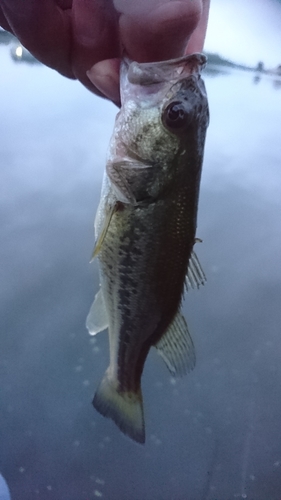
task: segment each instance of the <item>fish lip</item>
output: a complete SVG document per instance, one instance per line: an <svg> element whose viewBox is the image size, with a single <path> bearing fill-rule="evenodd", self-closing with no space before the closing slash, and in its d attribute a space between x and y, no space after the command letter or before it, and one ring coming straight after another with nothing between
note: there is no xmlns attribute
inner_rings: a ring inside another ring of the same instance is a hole
<svg viewBox="0 0 281 500"><path fill-rule="evenodd" d="M126 67L128 80L131 84L135 84L145 86L151 85L167 81L171 82L180 78L185 78L193 74L199 75L206 65L207 61L207 57L202 53L195 53L187 55L178 58L165 61L144 63L140 63L133 61L126 57L123 60L124 64Z"/></svg>

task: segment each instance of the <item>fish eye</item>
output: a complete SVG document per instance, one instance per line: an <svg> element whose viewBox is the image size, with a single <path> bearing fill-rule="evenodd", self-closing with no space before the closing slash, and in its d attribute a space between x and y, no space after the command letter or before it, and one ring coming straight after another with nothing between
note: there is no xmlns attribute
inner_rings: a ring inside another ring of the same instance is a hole
<svg viewBox="0 0 281 500"><path fill-rule="evenodd" d="M183 103L179 101L175 101L175 102L170 103L164 111L163 116L162 118L164 123L167 127L177 129L181 128L186 125L186 124L188 120L188 114L186 108Z"/></svg>

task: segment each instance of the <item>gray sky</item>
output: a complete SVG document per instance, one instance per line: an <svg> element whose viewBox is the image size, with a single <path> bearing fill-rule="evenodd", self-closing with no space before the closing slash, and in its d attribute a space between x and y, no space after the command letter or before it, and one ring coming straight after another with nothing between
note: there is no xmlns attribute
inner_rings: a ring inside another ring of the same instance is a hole
<svg viewBox="0 0 281 500"><path fill-rule="evenodd" d="M218 53L236 62L255 65L260 60L264 61L267 67L273 67L281 63L281 3L277 0L211 0L210 17L206 40L205 49L209 51Z"/></svg>

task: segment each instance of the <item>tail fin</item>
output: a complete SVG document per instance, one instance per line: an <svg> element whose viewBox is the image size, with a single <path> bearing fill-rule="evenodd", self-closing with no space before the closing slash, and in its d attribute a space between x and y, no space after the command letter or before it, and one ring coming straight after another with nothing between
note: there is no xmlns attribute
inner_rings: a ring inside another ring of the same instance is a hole
<svg viewBox="0 0 281 500"><path fill-rule="evenodd" d="M135 441L143 444L145 441L145 431L143 409L141 390L137 393L133 392L121 392L116 389L106 373L97 390L93 400L93 405L99 413L106 417L111 418L123 433L127 435Z"/></svg>

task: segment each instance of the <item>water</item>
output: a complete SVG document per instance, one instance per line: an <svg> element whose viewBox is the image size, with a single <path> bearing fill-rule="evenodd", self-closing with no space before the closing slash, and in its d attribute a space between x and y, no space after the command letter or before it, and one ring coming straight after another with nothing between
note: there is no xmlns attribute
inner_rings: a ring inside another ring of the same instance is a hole
<svg viewBox="0 0 281 500"><path fill-rule="evenodd" d="M281 196L281 98L280 82L264 77L257 82L252 73L237 71L206 74L205 79L210 101L211 122L208 134L200 198L198 235L204 242L197 245L197 252L208 279L205 287L186 296L184 311L196 346L197 362L195 370L182 380L173 380L155 351L150 353L145 367L143 380L147 441L143 448L122 435L111 421L100 416L91 405L92 397L108 363L108 342L106 333L90 338L85 328L85 319L98 286L97 263L88 264L94 244L93 221L98 202L106 150L116 112L114 106L89 94L80 84L70 81L39 65L16 64L10 59L8 47L0 47L1 72L0 133L0 209L1 227L0 254L0 378L1 382L0 447L0 471L9 485L12 500L93 500L97 498L108 500L226 500L230 499L279 500L281 495L280 364L281 229L280 224Z"/></svg>

